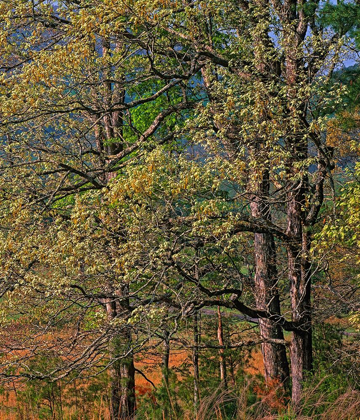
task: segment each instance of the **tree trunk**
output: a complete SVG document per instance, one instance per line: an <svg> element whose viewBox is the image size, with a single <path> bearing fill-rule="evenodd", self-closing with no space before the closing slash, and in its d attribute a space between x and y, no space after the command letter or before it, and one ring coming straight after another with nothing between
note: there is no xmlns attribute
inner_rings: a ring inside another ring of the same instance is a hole
<svg viewBox="0 0 360 420"><path fill-rule="evenodd" d="M274 238L271 234L255 234L254 241L254 250L256 271L255 278L255 294L257 307L264 310L268 309L277 314L280 314L280 301L277 286L276 253ZM271 320L260 319L259 323L260 333L265 342L261 346L265 371L265 375L266 381L279 380L286 389L289 385L289 366L286 353L286 347L282 344L268 342L272 339L284 340L283 331L281 327ZM263 169L262 180L253 182L251 194L252 193L254 198L250 205L252 216L266 220L271 220L270 210L267 201L270 191L269 172ZM212 100L211 91L211 83L204 67L201 72L207 89L210 101ZM230 155L236 155L237 145L231 141L226 146ZM263 58L259 57L258 72L265 72L266 64L261 62ZM259 152L257 149L254 153L255 160Z"/></svg>
<svg viewBox="0 0 360 420"><path fill-rule="evenodd" d="M110 344L110 353L113 363L110 370L111 385L111 404L110 408L111 420L129 420L135 418L135 372L133 355L131 352L131 330L125 325L122 330L113 337ZM116 111L103 116L102 121L98 123L95 131L96 135L96 141L99 153L105 151L107 155L112 155L117 153L123 149L123 145L121 141L115 143L114 138L123 139L124 116L122 111ZM108 317L111 320L120 315L127 312L130 306L128 297L129 293L128 284L114 285L109 284L109 292L115 297L107 299L106 306ZM112 84L112 65L107 65L104 69L106 76L106 81L104 81L104 91L103 100L105 105L110 108L112 102L124 103L125 99L125 90ZM111 49L110 41L102 39L102 55L110 58L113 53ZM110 182L116 176L116 172L109 172L105 174L106 182ZM120 42L115 47L115 52L119 52L123 48Z"/></svg>
<svg viewBox="0 0 360 420"><path fill-rule="evenodd" d="M311 276L308 256L309 250L309 237L304 226L309 191L308 178L308 169L305 163L308 156L308 137L303 125L307 118L307 101L301 102L303 94L301 93L303 77L307 77L305 60L299 58L299 53L303 48L302 44L308 30L308 24L306 14L296 7L290 7L280 18L289 29L296 22L295 30L288 31L285 41L284 51L285 55L285 78L287 86L288 106L288 119L290 123L285 143L287 151L290 157L287 161L288 180L287 185L287 225L286 232L290 240L287 246L288 264L288 273L290 285L290 295L293 321L299 323L299 330L293 332L290 350L292 385L292 401L296 405L300 402L302 395L302 389L305 372L312 370L312 339L311 316Z"/></svg>
<svg viewBox="0 0 360 420"><path fill-rule="evenodd" d="M231 352L229 355L229 371L233 387L235 387L236 383L235 372L234 366L234 362Z"/></svg>
<svg viewBox="0 0 360 420"><path fill-rule="evenodd" d="M193 319L193 338L194 342L192 358L194 374L194 418L196 418L198 410L200 398L199 385L199 348L201 336L199 323L200 319L199 312L195 312Z"/></svg>
<svg viewBox="0 0 360 420"><path fill-rule="evenodd" d="M275 243L273 235L265 233L263 234L255 233L254 238L255 264L255 296L257 307L275 314L281 314L280 301L277 285L276 252ZM285 345L271 342L272 339L280 340L284 340L283 330L277 323L269 319L263 319L259 318L259 325L261 337L264 341L261 346L263 358L265 374L265 378L267 382L279 380L286 389L289 383L289 368ZM267 201L270 192L269 173L264 169L261 181L257 181L256 192L250 206L253 217L271 220L270 210Z"/></svg>
<svg viewBox="0 0 360 420"><path fill-rule="evenodd" d="M130 336L126 332L113 338L111 345L112 358L120 358L114 362L110 370L111 386L111 395L110 416L111 420L129 420L135 418L135 385L134 381L135 375L135 371L132 354L131 356L123 358L121 357L124 350L123 342L129 342Z"/></svg>
<svg viewBox="0 0 360 420"><path fill-rule="evenodd" d="M135 370L133 356L131 349L131 330L125 325L121 330L112 337L109 350L112 363L110 370L110 386L111 390L110 409L110 420L129 420L135 418ZM121 291L121 301L117 298L108 298L106 304L107 314L110 322L118 315L128 309L129 302L127 298L128 292L126 285Z"/></svg>
<svg viewBox="0 0 360 420"><path fill-rule="evenodd" d="M294 250L289 250L289 270L291 277L291 295L292 317L293 321L299 322L300 326L299 331L294 331L292 337L291 345L290 349L291 359L292 387L292 400L295 405L299 404L302 394L302 383L304 379L305 373L312 370L312 329L310 291L310 276L305 276L308 278L301 278L299 271L298 262Z"/></svg>
<svg viewBox="0 0 360 420"><path fill-rule="evenodd" d="M169 381L169 368L170 348L170 336L169 332L166 328L164 331L164 343L163 341L164 347L162 361L162 373L164 384L167 388L168 387Z"/></svg>
<svg viewBox="0 0 360 420"><path fill-rule="evenodd" d="M222 386L226 389L227 389L227 377L226 362L224 344L224 336L223 331L222 316L220 308L220 306L218 306L217 312L218 318L218 322L217 335L220 348L219 351L220 376Z"/></svg>
<svg viewBox="0 0 360 420"><path fill-rule="evenodd" d="M299 323L299 330L293 332L290 350L292 383L292 400L295 405L299 404L302 396L302 385L306 372L312 371L312 338L311 293L311 279L310 264L308 259L309 245L309 238L302 221L302 207L304 202L305 190L302 186L295 192L290 194L287 213L288 219L287 233L292 239L291 243L288 247L288 262L292 315L292 321Z"/></svg>

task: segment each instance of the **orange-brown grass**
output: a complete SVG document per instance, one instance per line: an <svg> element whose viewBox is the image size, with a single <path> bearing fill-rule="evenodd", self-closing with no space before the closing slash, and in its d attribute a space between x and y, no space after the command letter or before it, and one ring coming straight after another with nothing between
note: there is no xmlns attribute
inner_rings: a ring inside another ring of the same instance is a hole
<svg viewBox="0 0 360 420"><path fill-rule="evenodd" d="M305 414L304 408L324 406L323 414L316 417L320 420L358 420L360 411L360 392L349 390L341 395L333 402L329 404L326 399L326 395L318 395L315 401L313 397L317 387L306 391L304 399L304 406L294 411L291 406L287 406L288 401L284 397L278 383L263 385L255 379L256 375L263 374L264 368L261 353L256 347L251 353L251 357L245 371L249 376L242 389L226 390L215 390L213 394L205 398L201 402L199 413L196 420L225 420L221 407L228 402L236 403L237 409L237 414L234 420L270 420L283 419L285 414L287 419L306 420L310 418ZM24 411L16 397L16 390L10 390L0 396L0 420L40 420L32 411ZM136 358L135 366L145 374L156 386L160 385L162 379L160 365L161 359L159 355L149 354L139 354ZM136 392L138 396L146 395L152 398L153 387L141 374L136 373ZM187 351L174 350L170 356L170 368L179 368L190 359ZM100 420L109 418L107 403L101 399L94 408L91 420ZM253 406L248 407L247 396L250 387L256 393L259 399ZM71 407L64 410L63 417L65 419L75 415L75 409ZM193 420L193 413L184 413L183 420ZM82 383L82 387L89 385Z"/></svg>
<svg viewBox="0 0 360 420"><path fill-rule="evenodd" d="M160 385L162 379L161 370L160 363L161 365L161 355L143 355L140 353L136 358L135 363L135 367L143 372L156 386ZM188 357L188 352L184 350L177 350L170 352L170 358L169 362L170 368L176 368L181 367ZM137 373L136 376L136 387L151 387L151 385L142 375Z"/></svg>
<svg viewBox="0 0 360 420"><path fill-rule="evenodd" d="M161 356L156 354L140 354L136 356L135 367L144 373L146 377L152 381L155 386L159 386L162 380L161 365ZM0 420L22 420L19 407L19 403L16 397L16 390L9 389L4 394L0 395ZM262 374L264 370L261 353L259 350L254 349L251 354L250 364L245 368L245 372L251 375L256 374ZM147 395L151 396L153 389L152 384L143 376L139 373L136 373L136 394L140 396ZM169 363L171 368L181 368L184 363L189 359L189 353L185 350L173 350L170 354L170 359ZM93 419L105 418L109 414L104 402L100 402L100 406L97 408L98 416ZM73 409L69 408L64 409L64 418L71 416ZM23 420L38 420L37 417L32 416ZM177 374L178 379L181 380L181 375ZM87 386L85 383L83 386Z"/></svg>
<svg viewBox="0 0 360 420"><path fill-rule="evenodd" d="M15 385L13 389L7 389L0 397L0 420L38 420L38 418L33 415L28 411L25 418L20 412L19 402L16 395L23 387L23 386L16 390ZM162 379L160 366L161 358L159 355L140 354L136 356L135 367L144 373L156 386L160 385ZM136 373L136 394L140 396L147 394L151 395L153 388L150 382L145 379L141 374ZM180 367L185 361L188 356L187 351L178 351L170 352L170 367L175 368ZM94 416L94 420L108 417L108 409L105 405L105 402L100 402L99 406L96 408L97 416ZM64 418L70 417L75 409L73 408L64 408ZM81 386L89 386L86 383Z"/></svg>
<svg viewBox="0 0 360 420"><path fill-rule="evenodd" d="M250 375L255 375L259 374L263 375L264 373L264 366L263 361L262 354L260 350L256 348L251 353L251 357L248 364L247 365L244 369L245 373L249 374Z"/></svg>

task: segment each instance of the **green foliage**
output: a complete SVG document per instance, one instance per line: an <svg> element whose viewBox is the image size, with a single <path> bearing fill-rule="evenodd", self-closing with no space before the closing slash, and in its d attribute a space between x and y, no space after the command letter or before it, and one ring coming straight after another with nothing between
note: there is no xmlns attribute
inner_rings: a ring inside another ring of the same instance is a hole
<svg viewBox="0 0 360 420"><path fill-rule="evenodd" d="M346 87L346 91L342 94L343 107L345 107L348 112L355 111L360 104L359 90L360 88L360 70L359 66L355 65L356 66L349 67L335 73L334 76L334 81L342 84ZM345 131L356 127L354 119L348 118L347 121L348 124L344 126ZM339 108L337 113L341 113L341 109Z"/></svg>
<svg viewBox="0 0 360 420"><path fill-rule="evenodd" d="M340 255L340 261L346 263L352 274L352 282L358 282L359 270L358 266L360 261L358 257L358 251L360 246L359 223L359 219L360 185L358 180L360 165L356 164L352 176L349 171L350 177L340 190L340 194L336 202L337 214L338 216L335 223L332 224L328 223L324 225L322 230L317 236L317 248L319 252L324 253L328 252L333 249L338 250L338 247L344 247L344 251Z"/></svg>
<svg viewBox="0 0 360 420"><path fill-rule="evenodd" d="M325 6L322 8L319 21L323 24L332 27L337 34L342 35L348 34L358 39L359 35L360 8L358 4L345 1L341 1L336 4L332 4L331 2L326 2Z"/></svg>

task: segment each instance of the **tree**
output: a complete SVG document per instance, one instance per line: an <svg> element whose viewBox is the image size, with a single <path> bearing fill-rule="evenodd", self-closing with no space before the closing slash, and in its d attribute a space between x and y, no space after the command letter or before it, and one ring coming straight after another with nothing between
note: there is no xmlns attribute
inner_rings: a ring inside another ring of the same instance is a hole
<svg viewBox="0 0 360 420"><path fill-rule="evenodd" d="M317 271L311 253L312 239L327 199L326 186L333 170L332 151L324 136L327 116L340 100L341 87L326 84L342 58L343 33L332 32L327 22L318 18L324 9L320 3L297 1L185 2L165 1L157 4L140 0L132 2L74 1L52 2L9 2L1 6L1 101L0 112L3 241L1 253L3 299L8 299L26 322L48 330L65 321L73 327L71 340L61 348L67 355L56 369L46 375L57 379L76 369L85 374L91 368L112 370L112 418L135 416L133 353L147 344L157 329L153 319L160 320L160 337L173 310L184 316L191 316L207 305L232 308L259 322L266 377L288 383L288 364L283 330L292 332L290 351L293 403L299 404L304 377L312 368L312 282ZM17 374L36 377L37 373L24 371L22 362L37 353L37 337L26 347L26 355L16 363ZM27 309L37 307L31 318Z"/></svg>
<svg viewBox="0 0 360 420"><path fill-rule="evenodd" d="M111 249L106 242L99 243L98 257L105 259L106 270L89 275L92 266L102 264L100 260L91 259L92 250L78 243L81 253L64 240L59 250L53 240L64 234L68 241L82 238L80 231L70 231L66 221L74 222L76 196L91 191L103 191L124 165L145 151L144 146L152 148L157 144L171 140L175 132L174 115L191 106L184 93L191 70L185 70L185 75L165 81L149 70L149 59L142 54L142 41L133 38L142 30L136 23L129 29L129 9L120 4L103 8L101 2L86 2L70 1L29 3L8 2L1 6L1 72L2 105L0 110L2 143L1 148L3 191L3 211L5 235L2 257L14 264L3 264L3 294L15 289L29 289L30 306L37 296L47 295L47 303L53 302L54 295L65 293L63 311L75 305L81 308L78 320L79 334L84 334L80 327L84 311L93 312L95 306L104 307L108 317L108 331L89 345L82 360L87 365L95 354L101 355L107 339L111 341L112 358L108 363L112 373L112 418L126 418L133 415L135 408L134 377L131 330L127 325L116 326L116 318L129 312L129 286L121 277L121 269L110 268L115 264ZM49 252L56 248L64 258L60 261L52 255L50 260L40 251ZM54 306L53 318L63 316ZM65 372L53 372L55 377L63 375L70 369L64 367ZM101 283L88 280L94 277L102 278ZM77 268L73 267L75 255L78 255ZM55 220L62 232L52 226ZM17 225L21 232L13 231ZM10 249L15 242L16 249ZM51 278L47 278L52 268ZM17 248L20 240L23 245Z"/></svg>
<svg viewBox="0 0 360 420"><path fill-rule="evenodd" d="M294 403L300 402L301 385L305 372L312 370L311 317L311 281L313 276L309 256L312 232L324 199L324 182L332 169L331 150L324 145L322 134L324 127L317 111L338 95L324 88L324 82L336 65L341 47L338 33L328 35L327 29L315 16L321 8L319 4L295 2L228 3L223 13L216 14L210 6L200 11L208 20L198 18L195 8L188 11L192 31L184 32L184 21L164 22L163 30L177 35L182 42L197 48L198 54L207 53L209 69L207 87L212 89L208 104L193 126L199 141L205 140L212 152L215 148L220 156L227 152L227 160L237 158L245 163L245 171L236 176L249 179L250 191L239 189L246 202L246 194L253 198L246 203L252 204L252 217L265 223L261 230L252 219L245 230L254 232L257 250L258 290L263 290L264 298L258 297L258 305L262 305L268 315L259 318L272 320L279 326L277 316L281 316L277 300L276 284L271 279L275 275L271 272L274 259L271 235L275 234L287 253L287 270L290 288L292 325L291 362ZM217 24L224 25L224 31L209 38L207 28L217 28ZM269 338L274 344L278 339L276 327ZM317 171L308 171L312 164L317 166ZM318 76L325 73L324 80ZM199 126L204 128L200 135Z"/></svg>

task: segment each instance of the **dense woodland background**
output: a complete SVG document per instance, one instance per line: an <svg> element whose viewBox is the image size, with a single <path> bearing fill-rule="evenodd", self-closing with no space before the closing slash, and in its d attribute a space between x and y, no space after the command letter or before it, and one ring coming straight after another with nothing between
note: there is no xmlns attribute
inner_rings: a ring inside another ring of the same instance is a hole
<svg viewBox="0 0 360 420"><path fill-rule="evenodd" d="M1 0L0 5L0 377L0 418L5 419L337 419L357 419L360 413L359 364L359 314L360 182L359 147L360 113L360 5L358 1L282 0Z"/></svg>

